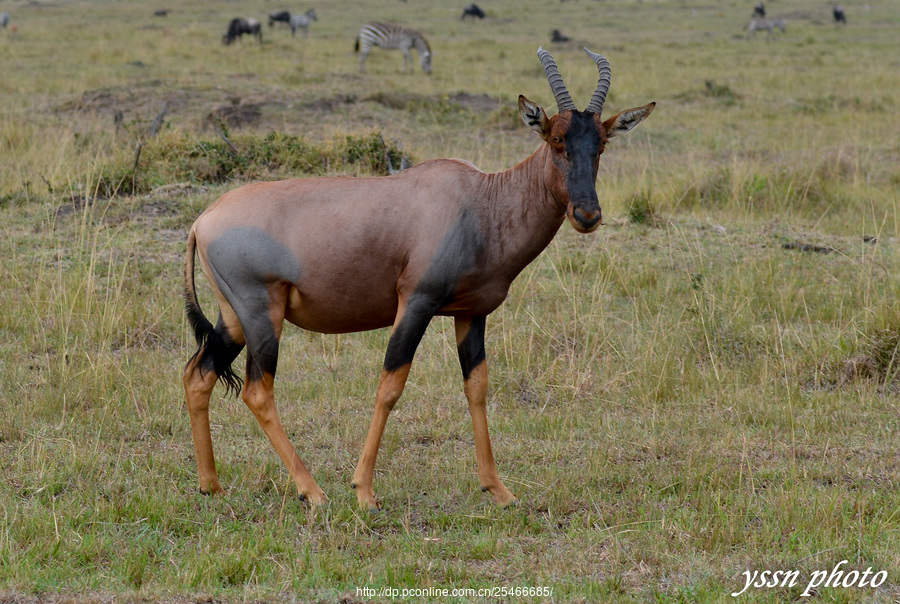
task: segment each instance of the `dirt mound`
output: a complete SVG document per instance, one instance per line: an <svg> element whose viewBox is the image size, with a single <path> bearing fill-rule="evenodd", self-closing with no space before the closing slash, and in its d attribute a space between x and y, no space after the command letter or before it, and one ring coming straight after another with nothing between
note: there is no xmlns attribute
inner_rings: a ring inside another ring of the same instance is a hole
<svg viewBox="0 0 900 604"><path fill-rule="evenodd" d="M231 103L233 104L219 106L209 114L209 118L219 119L225 122L229 128L240 128L246 126L253 126L259 122L263 113L263 103Z"/></svg>

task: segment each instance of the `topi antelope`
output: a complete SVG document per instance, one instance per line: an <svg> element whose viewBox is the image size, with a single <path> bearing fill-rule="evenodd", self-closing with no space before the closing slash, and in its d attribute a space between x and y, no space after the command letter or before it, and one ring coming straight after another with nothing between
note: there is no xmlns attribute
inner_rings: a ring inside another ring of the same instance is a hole
<svg viewBox="0 0 900 604"><path fill-rule="evenodd" d="M301 498L321 505L327 499L293 448L277 415L273 387L284 319L302 328L323 333L346 333L392 326L376 394L374 414L351 484L362 508L378 508L372 482L376 458L388 416L403 391L415 352L433 316L453 316L464 389L471 415L480 485L502 507L517 501L498 475L488 434L486 407L488 375L484 344L486 317L502 303L514 278L546 248L566 218L578 233L592 233L602 222L596 187L599 158L609 140L633 129L653 111L656 103L625 110L603 121L601 114L610 83L610 65L603 56L586 51L599 68L600 80L585 111L577 110L550 54L541 48L537 51L558 106L558 114L549 118L543 108L521 95L517 101L521 118L545 141L529 158L505 172L485 174L466 161L446 159L428 161L392 176L372 178L314 178L250 184L223 195L196 220L188 235L185 269L186 312L199 346L187 364L183 376L202 493L223 493L215 466L208 413L210 397L217 380L236 393L242 384L230 365L246 345L246 379L240 392L292 476ZM201 313L194 282L195 252L217 300L220 315L215 326Z"/></svg>

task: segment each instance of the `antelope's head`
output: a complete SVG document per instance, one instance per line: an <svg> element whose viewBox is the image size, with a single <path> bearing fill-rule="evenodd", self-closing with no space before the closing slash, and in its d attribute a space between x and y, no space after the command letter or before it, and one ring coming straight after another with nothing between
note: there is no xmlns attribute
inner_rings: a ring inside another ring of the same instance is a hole
<svg viewBox="0 0 900 604"><path fill-rule="evenodd" d="M609 63L603 56L584 49L598 67L600 75L598 85L586 109L578 112L552 57L547 51L539 47L538 54L557 102L558 114L549 118L543 108L520 94L518 101L519 111L524 122L549 145L551 160L545 180L553 196L566 206L566 216L577 232L590 233L600 225L602 216L596 189L599 158L609 140L630 131L653 111L656 103L625 110L605 120L600 117L612 77Z"/></svg>

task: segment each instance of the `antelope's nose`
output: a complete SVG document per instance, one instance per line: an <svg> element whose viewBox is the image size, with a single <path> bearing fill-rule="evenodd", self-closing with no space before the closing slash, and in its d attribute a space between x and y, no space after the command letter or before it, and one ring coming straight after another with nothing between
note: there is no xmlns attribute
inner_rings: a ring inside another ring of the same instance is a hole
<svg viewBox="0 0 900 604"><path fill-rule="evenodd" d="M578 224L585 232L589 232L595 228L601 221L601 213L600 209L593 211L584 211L579 208L574 208L572 215L575 220Z"/></svg>

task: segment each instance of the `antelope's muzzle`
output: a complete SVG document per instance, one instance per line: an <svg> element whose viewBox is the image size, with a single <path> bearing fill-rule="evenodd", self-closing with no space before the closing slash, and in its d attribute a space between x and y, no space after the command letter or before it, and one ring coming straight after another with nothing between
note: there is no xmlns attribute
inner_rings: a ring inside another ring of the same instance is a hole
<svg viewBox="0 0 900 604"><path fill-rule="evenodd" d="M570 204L567 214L570 222L575 230L581 233L589 233L595 230L598 226L602 224L602 213L599 206L594 210L587 210Z"/></svg>

